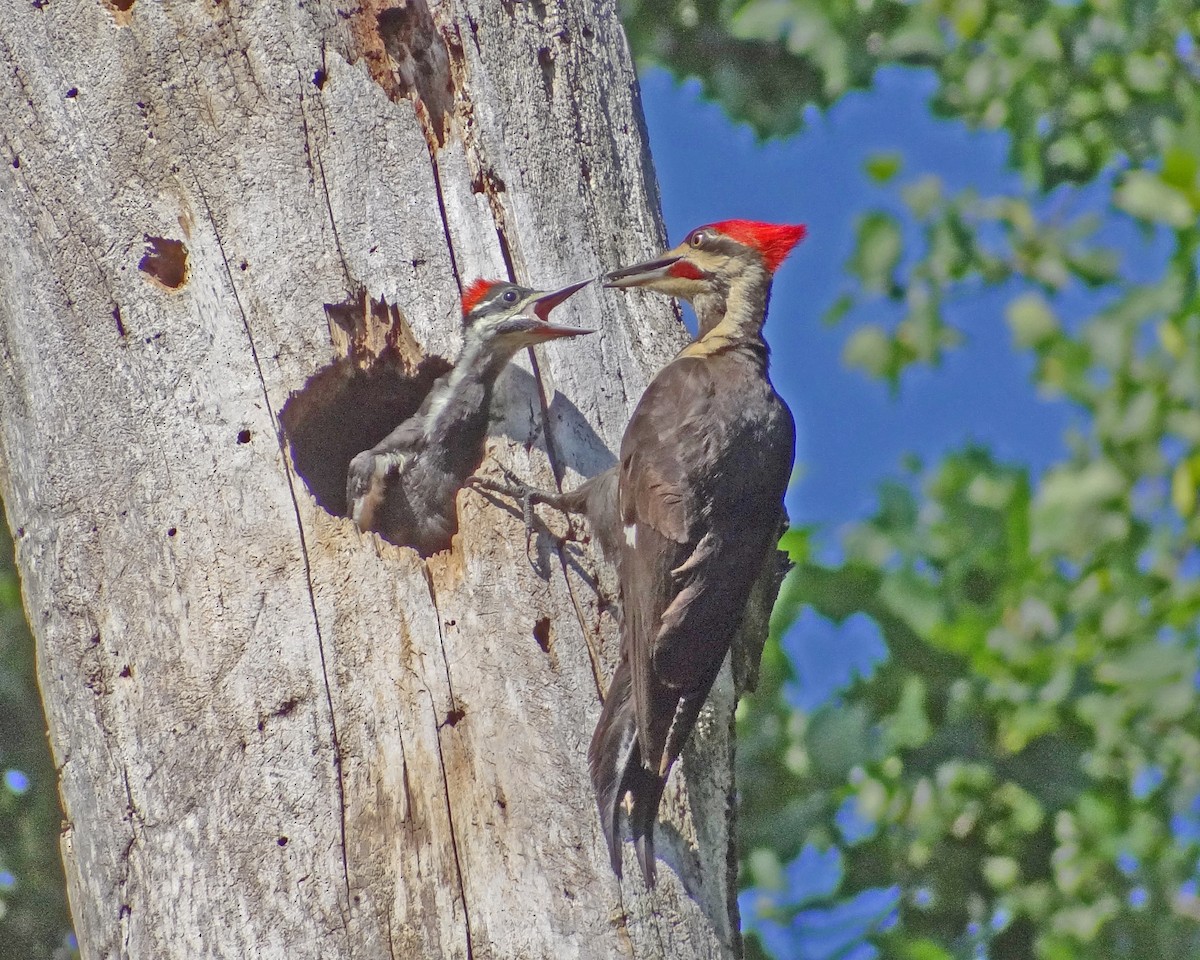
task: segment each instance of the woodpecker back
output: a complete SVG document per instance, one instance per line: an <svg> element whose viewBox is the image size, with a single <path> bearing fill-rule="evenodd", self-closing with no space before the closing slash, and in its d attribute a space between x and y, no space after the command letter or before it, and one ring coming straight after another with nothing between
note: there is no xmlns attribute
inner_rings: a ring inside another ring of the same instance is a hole
<svg viewBox="0 0 1200 960"><path fill-rule="evenodd" d="M684 243L654 260L613 272L606 278L610 286L645 288L692 300L700 320L700 337L655 377L636 407L622 442L616 494L623 535L618 566L622 606L622 659L589 749L589 763L614 870L622 873L617 830L620 807L625 800L642 872L650 885L655 878L653 827L667 776L686 742L742 621L750 592L776 542L784 517L782 503L793 461L795 423L768 378L768 349L761 337L773 272L803 235L805 228L726 220L693 231Z"/></svg>

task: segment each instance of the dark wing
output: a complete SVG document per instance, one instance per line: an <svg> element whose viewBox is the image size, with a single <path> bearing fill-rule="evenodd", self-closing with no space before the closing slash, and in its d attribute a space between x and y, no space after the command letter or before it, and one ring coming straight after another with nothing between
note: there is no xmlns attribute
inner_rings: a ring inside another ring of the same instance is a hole
<svg viewBox="0 0 1200 960"><path fill-rule="evenodd" d="M790 414L751 359L734 354L703 358L681 357L665 368L651 384L635 412L623 441L619 497L625 536L621 557L624 652L630 659L632 689L641 750L646 764L664 776L683 745L742 619L747 597L778 527L782 498L792 466L794 427Z"/></svg>
<svg viewBox="0 0 1200 960"><path fill-rule="evenodd" d="M623 658L619 664L607 694L600 718L588 750L589 768L612 867L619 879L623 873L618 827L621 804L628 798L628 813L640 868L648 886L655 886L655 866L653 830L665 781L643 765L638 742L636 717L633 704L629 661Z"/></svg>
<svg viewBox="0 0 1200 960"><path fill-rule="evenodd" d="M363 531L380 530L381 512L387 494L408 463L424 443L422 419L419 413L403 422L374 447L355 456L349 465L347 480L347 514Z"/></svg>

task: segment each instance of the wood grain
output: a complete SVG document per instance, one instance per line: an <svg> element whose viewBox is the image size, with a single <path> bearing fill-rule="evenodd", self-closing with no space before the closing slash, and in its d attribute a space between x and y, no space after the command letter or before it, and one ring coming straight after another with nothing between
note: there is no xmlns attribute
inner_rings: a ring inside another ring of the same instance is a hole
<svg viewBox="0 0 1200 960"><path fill-rule="evenodd" d="M425 562L323 510L294 466L280 414L288 400L347 349L325 309L366 294L396 307L423 356L453 357L458 345L458 289L473 276L507 277L548 288L653 254L664 240L633 70L612 0L399 2L341 10L328 2L137 2L127 11L67 0L10 12L0 25L0 221L9 239L0 266L0 488L14 533L67 819L62 844L77 935L85 958L497 958L724 957L740 952L733 893L730 684L723 685L701 738L664 803L667 864L655 893L611 876L586 775L586 746L617 651L613 622L595 588L599 561L587 545L538 534L527 557L522 518L482 495L460 493L461 532L452 549ZM608 464L634 401L685 337L668 303L589 287L555 315L600 332L522 359L503 376L489 456L534 479L571 485ZM187 275L174 289L140 267L151 236L183 244ZM398 64L405 28L446 53Z"/></svg>

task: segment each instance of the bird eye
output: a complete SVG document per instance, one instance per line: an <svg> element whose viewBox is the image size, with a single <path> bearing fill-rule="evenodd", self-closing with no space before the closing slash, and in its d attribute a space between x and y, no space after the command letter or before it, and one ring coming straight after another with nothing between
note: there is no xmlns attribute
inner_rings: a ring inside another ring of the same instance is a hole
<svg viewBox="0 0 1200 960"><path fill-rule="evenodd" d="M707 238L707 237L704 231L695 231L690 238L690 244L694 247L699 247L703 245Z"/></svg>
<svg viewBox="0 0 1200 960"><path fill-rule="evenodd" d="M516 291L510 290L503 293L503 299L505 302L512 303L517 300L517 296Z"/></svg>

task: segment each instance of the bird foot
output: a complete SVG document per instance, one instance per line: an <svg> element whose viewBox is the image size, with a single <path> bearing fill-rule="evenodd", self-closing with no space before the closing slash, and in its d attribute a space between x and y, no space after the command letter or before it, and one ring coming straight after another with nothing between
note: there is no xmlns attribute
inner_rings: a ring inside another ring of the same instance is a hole
<svg viewBox="0 0 1200 960"><path fill-rule="evenodd" d="M562 494L532 486L524 481L504 465L498 465L505 478L504 483L478 475L473 475L466 480L466 485L485 491L508 497L521 503L526 517L531 516L531 503L543 503L561 509Z"/></svg>
<svg viewBox="0 0 1200 960"><path fill-rule="evenodd" d="M474 475L466 479L466 485L475 489L497 494L511 498L521 505L526 537L526 552L529 556L534 530L534 521L533 502L550 502L547 498L555 495L529 485L501 463L499 467L507 482L503 483L484 476Z"/></svg>

